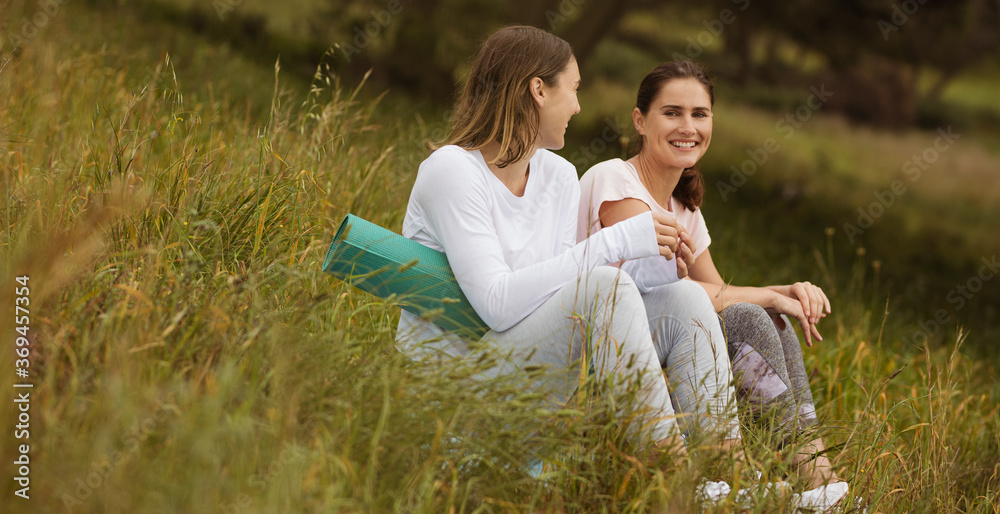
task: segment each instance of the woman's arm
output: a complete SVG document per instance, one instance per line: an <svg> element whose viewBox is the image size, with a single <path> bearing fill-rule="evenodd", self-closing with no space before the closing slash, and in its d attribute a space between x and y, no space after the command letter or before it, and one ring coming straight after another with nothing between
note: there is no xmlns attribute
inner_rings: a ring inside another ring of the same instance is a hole
<svg viewBox="0 0 1000 514"><path fill-rule="evenodd" d="M504 260L504 249L494 223L488 184L484 185L473 170L458 169L454 166L422 166L410 200L419 206L426 224L446 255L457 281L475 310L491 329L501 331L508 329L531 313L561 287L581 274L597 266L615 263L621 260L657 255L660 251L652 218L649 214L636 216L621 223L613 230L604 230L554 257L513 271ZM564 227L547 227L553 238L575 233L575 217L570 217L574 223L573 232ZM569 182L567 187L576 187L575 183Z"/></svg>
<svg viewBox="0 0 1000 514"><path fill-rule="evenodd" d="M827 315L832 312L831 304L825 293L820 287L805 281L787 285L781 285L765 286L766 288L788 297L798 300L802 304L802 308L806 316L810 318L810 322L814 324Z"/></svg>
<svg viewBox="0 0 1000 514"><path fill-rule="evenodd" d="M813 305L806 283L798 283L788 286L752 287L728 285L724 282L713 261L709 249L705 249L693 265L689 267L689 277L700 284L707 292L717 312L721 312L724 308L735 303L743 302L756 304L776 314L782 314L799 319L807 345L811 346L813 337L823 340L815 325L821 316L822 302L816 303L810 312L805 310ZM814 286L810 287L817 289L821 295L823 291ZM790 296L801 292L801 297ZM829 304L827 299L825 306L829 309ZM826 298L824 293L821 298ZM785 291L792 294L784 294Z"/></svg>
<svg viewBox="0 0 1000 514"><path fill-rule="evenodd" d="M752 303L765 308L774 308L779 305L776 292L764 288L733 286L725 283L714 264L710 251L706 249L688 270L690 279L700 284L708 293L717 312L721 312L726 307L735 303Z"/></svg>
<svg viewBox="0 0 1000 514"><path fill-rule="evenodd" d="M622 264L622 269L632 277L641 291L645 292L656 286L672 283L688 275L687 264L692 261L694 249L691 237L684 228L677 223L676 218L653 212L645 202L634 198L626 198L621 200L604 202L598 208L601 225L606 228L614 225L633 216L651 211L655 220L662 224L660 245L667 245L667 250L658 256L629 260ZM674 259L675 255L681 259Z"/></svg>

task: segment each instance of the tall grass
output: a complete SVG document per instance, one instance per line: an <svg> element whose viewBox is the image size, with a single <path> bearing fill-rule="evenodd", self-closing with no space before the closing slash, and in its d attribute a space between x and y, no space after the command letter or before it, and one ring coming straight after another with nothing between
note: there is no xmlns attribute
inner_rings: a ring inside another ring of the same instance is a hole
<svg viewBox="0 0 1000 514"><path fill-rule="evenodd" d="M0 307L12 312L15 275L31 277L31 500L13 496L14 430L3 435L4 512L264 512L699 511L691 485L704 476L723 476L738 486L751 486L752 470L708 449L654 468L632 456L610 403L583 401L553 411L529 386L532 377L472 379L487 363L410 362L395 351L392 341L398 309L321 274L319 263L340 218L349 211L393 229L399 225L423 140L441 124L412 123L405 111L388 112L359 85L342 85L320 67L310 86L285 86L281 70L240 66L246 96L228 97L215 85L233 77L214 60L225 51L193 39L168 56L153 49L164 28L144 25L122 33L118 44L101 43L101 28L113 20L67 5L65 14L0 70L2 251ZM837 268L824 257L831 270L828 287L838 286L838 313L824 324L827 341L806 354L833 461L869 511L947 510L996 512L999 499L1000 425L988 364L969 360L953 347L904 356L879 337L884 312L872 306L870 283L857 268ZM789 453L770 450L768 432L750 425L745 437L753 464L774 479L787 472ZM738 504L734 496L709 510L771 512L788 506L789 498L753 492L753 504ZM6 400L0 409L5 425L15 418L15 406ZM12 351L2 351L0 368L13 369ZM11 316L0 316L0 333L12 334ZM76 52L59 51L71 39L85 42ZM545 462L541 477L528 473L535 462ZM6 399L14 395L7 379L2 386Z"/></svg>

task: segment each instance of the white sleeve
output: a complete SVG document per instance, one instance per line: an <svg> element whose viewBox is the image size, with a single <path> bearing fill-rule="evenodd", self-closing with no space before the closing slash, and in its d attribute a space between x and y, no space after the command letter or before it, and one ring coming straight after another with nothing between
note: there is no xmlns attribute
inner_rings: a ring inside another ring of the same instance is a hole
<svg viewBox="0 0 1000 514"><path fill-rule="evenodd" d="M668 284L678 281L676 262L676 258L669 260L660 255L657 255L629 260L622 264L621 269L631 277L641 292L645 293L654 287Z"/></svg>
<svg viewBox="0 0 1000 514"><path fill-rule="evenodd" d="M651 212L643 213L606 229L550 259L513 271L507 265L503 258L503 251L489 211L490 201L486 187L477 182L474 173L459 169L429 166L421 170L427 174L418 178L413 190L414 198L421 205L427 226L431 228L446 255L461 289L484 322L493 330L503 331L515 325L529 315L561 287L584 272L598 266L659 254Z"/></svg>
<svg viewBox="0 0 1000 514"><path fill-rule="evenodd" d="M564 214L568 214L566 218L566 224L563 228L562 243L561 248L563 251L568 250L577 244L577 213L579 209L580 195L581 193L578 181L576 179L574 174L571 186L567 188L571 197L569 202L569 206Z"/></svg>

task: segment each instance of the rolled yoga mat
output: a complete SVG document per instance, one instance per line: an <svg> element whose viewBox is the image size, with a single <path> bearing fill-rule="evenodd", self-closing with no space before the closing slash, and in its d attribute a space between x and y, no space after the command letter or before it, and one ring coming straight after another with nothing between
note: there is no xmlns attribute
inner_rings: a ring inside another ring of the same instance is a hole
<svg viewBox="0 0 1000 514"><path fill-rule="evenodd" d="M461 290L444 254L349 213L341 223L324 261L323 271L367 292L383 298L390 298L402 308L461 336L480 339L489 329L477 314Z"/></svg>

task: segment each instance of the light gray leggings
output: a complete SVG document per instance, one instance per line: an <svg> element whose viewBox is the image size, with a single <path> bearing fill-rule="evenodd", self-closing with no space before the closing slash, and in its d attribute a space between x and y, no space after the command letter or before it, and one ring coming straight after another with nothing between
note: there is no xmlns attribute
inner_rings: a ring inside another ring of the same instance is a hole
<svg viewBox="0 0 1000 514"><path fill-rule="evenodd" d="M625 273L613 267L597 267L579 279L569 282L525 319L504 332L489 331L481 340L487 345L474 347L471 357L484 350L494 356L503 356L498 366L490 370L490 374L515 373L529 365L543 365L549 370L541 384L557 403L565 403L576 392L582 377L594 372L597 379L611 384L616 392L624 392L633 387L638 387L637 404L646 414L629 432L630 438L641 444L662 439L677 433L677 423L668 390L650 334L641 297L632 279Z"/></svg>
<svg viewBox="0 0 1000 514"><path fill-rule="evenodd" d="M794 435L802 429L817 423L815 407L804 366L800 342L790 321L783 314L784 330L779 330L770 316L761 306L748 303L737 303L724 309L721 316L740 399L746 401L755 415L773 413L782 439Z"/></svg>
<svg viewBox="0 0 1000 514"><path fill-rule="evenodd" d="M681 280L668 285L655 287L642 294L648 317L651 334L660 363L668 378L674 410L678 412L685 431L718 429L728 439L740 438L739 424L735 411L735 396L728 353L716 312L705 290L698 284L689 280Z"/></svg>
<svg viewBox="0 0 1000 514"><path fill-rule="evenodd" d="M600 379L612 378L617 387L628 387L641 376L640 404L649 413L642 424L651 440L655 441L676 433L679 418L685 432L696 428L719 430L728 438L740 438L729 363L717 317L705 291L697 284L687 281L660 287L641 295L630 277L616 268L598 267L581 279L567 284L533 313L513 327L503 332L489 332L482 340L493 342L500 351L511 351L514 355L495 370L499 373L510 372L531 364L547 364L552 370L549 386L558 401L565 401L575 392L580 380L582 366L588 366ZM652 308L658 314L648 319L647 310ZM669 379L669 388L663 374L665 370Z"/></svg>

